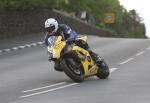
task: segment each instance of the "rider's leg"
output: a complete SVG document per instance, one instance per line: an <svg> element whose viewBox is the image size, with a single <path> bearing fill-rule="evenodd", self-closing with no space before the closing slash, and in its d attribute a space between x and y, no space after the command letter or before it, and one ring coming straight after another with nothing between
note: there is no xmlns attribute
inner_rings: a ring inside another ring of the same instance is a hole
<svg viewBox="0 0 150 103"><path fill-rule="evenodd" d="M80 41L76 41L76 44L81 47L88 51L90 54L92 58L97 64L101 64L102 63L102 59L99 55L98 57L98 54L94 53L91 49L87 43L88 42L86 42L79 40Z"/></svg>
<svg viewBox="0 0 150 103"><path fill-rule="evenodd" d="M102 59L99 55L92 51L89 51L90 54L92 58L97 64L101 64L102 63Z"/></svg>

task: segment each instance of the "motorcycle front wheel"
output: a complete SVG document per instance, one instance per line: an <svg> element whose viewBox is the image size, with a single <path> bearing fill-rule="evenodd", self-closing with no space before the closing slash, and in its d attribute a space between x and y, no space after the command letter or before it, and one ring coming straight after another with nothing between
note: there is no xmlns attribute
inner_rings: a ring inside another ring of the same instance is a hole
<svg viewBox="0 0 150 103"><path fill-rule="evenodd" d="M78 82L83 82L84 80L84 74L81 63L76 60L72 58L67 58L63 60L64 64L63 62L64 66L63 70L68 77L69 77L75 82L80 83Z"/></svg>

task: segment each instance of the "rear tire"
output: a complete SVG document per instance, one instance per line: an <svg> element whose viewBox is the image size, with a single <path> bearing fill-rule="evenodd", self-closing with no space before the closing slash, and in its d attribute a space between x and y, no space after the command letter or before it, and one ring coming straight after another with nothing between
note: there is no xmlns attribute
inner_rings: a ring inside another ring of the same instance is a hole
<svg viewBox="0 0 150 103"><path fill-rule="evenodd" d="M79 83L84 81L84 73L81 67L82 66L78 66L81 64L72 58L68 58L63 60L64 64L63 62L64 66L63 71L64 71L66 75L70 77L73 81Z"/></svg>
<svg viewBox="0 0 150 103"><path fill-rule="evenodd" d="M101 65L99 65L98 74L97 72L96 76L101 79L106 79L109 75L110 73L109 68L105 61L103 59Z"/></svg>

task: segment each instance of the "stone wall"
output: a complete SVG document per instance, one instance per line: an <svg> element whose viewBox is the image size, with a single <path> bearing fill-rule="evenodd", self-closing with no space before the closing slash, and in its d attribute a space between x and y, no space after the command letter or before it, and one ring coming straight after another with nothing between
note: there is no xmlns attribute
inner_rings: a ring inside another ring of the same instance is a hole
<svg viewBox="0 0 150 103"><path fill-rule="evenodd" d="M35 10L17 11L0 11L0 39L9 38L16 36L28 35L33 33L34 36L37 33L44 31L44 23L47 18L53 17L57 19L59 23L64 23L68 25L73 29L79 33L81 34L90 35L96 35L104 37L116 37L118 36L114 33L101 29L97 27L91 26L84 22L76 18L73 18L59 11L55 10L51 11L46 9Z"/></svg>

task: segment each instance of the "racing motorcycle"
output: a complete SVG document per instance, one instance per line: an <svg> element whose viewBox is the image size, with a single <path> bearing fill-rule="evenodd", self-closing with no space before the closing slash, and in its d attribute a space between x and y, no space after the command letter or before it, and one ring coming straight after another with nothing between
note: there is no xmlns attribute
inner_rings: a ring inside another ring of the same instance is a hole
<svg viewBox="0 0 150 103"><path fill-rule="evenodd" d="M47 48L48 54L51 54L54 62L55 64L55 68L56 68L63 71L69 77L75 82L80 82L84 81L85 78L92 76L96 76L101 79L106 79L109 75L109 68L105 61L102 58L102 62L101 65L97 65L90 55L88 51L78 46L74 43L71 43L62 39L62 36L51 36L48 40L49 45ZM87 42L87 36L82 36L84 37L78 37L77 40L79 40L83 42Z"/></svg>

